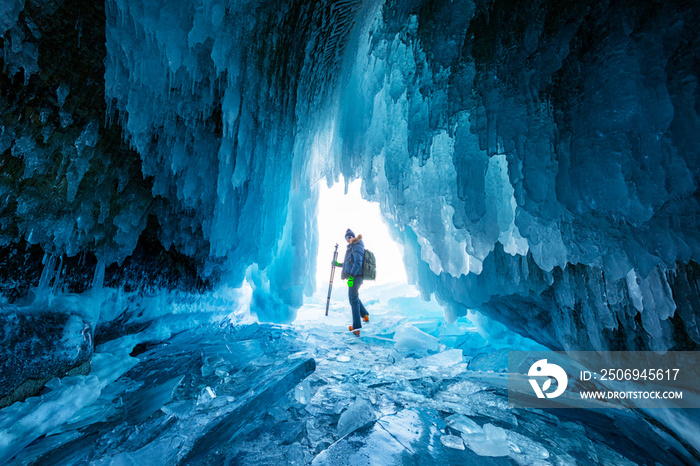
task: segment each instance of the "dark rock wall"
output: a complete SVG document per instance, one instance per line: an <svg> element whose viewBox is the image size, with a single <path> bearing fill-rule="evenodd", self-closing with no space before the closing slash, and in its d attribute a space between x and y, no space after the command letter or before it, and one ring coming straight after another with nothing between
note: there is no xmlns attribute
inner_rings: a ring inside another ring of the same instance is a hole
<svg viewBox="0 0 700 466"><path fill-rule="evenodd" d="M34 311L30 313L16 312L3 312L0 323L0 408L37 394L50 379L70 375L85 374L89 372L93 348L93 332L91 323L85 321L83 317L73 313L48 311Z"/></svg>

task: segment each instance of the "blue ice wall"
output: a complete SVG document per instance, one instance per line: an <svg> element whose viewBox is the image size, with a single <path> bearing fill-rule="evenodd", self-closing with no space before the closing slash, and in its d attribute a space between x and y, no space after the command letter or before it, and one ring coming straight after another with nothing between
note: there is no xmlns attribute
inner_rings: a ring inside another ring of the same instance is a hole
<svg viewBox="0 0 700 466"><path fill-rule="evenodd" d="M361 4L335 5L331 2L305 5L268 3L179 1L145 2L107 1L107 56L105 76L107 99L125 129L125 136L142 157L144 176L153 177L153 196L166 199L156 216L165 223L161 241L189 255L199 255L205 263L218 264L228 273L224 279L239 283L244 277L254 286L253 309L262 320L287 321L294 317L294 309L302 304L303 293L315 290L316 212L317 194L313 185L326 173L309 161L313 137L329 102L354 17ZM192 241L195 230L203 233L201 242Z"/></svg>
<svg viewBox="0 0 700 466"><path fill-rule="evenodd" d="M356 58L339 126L344 146L340 162L346 174L362 177L367 196L380 202L384 211L397 225L413 259L411 272L426 294L434 293L449 306L448 319L465 314L468 308L477 308L554 348L648 348L660 350L700 344L697 322L700 306L682 292L696 287L699 246L697 189L700 157L700 131L697 58L700 45L697 32L699 5L681 2L653 3L578 2L565 8L552 2L521 4L499 1L473 2L421 2L408 7L402 2L386 2Z"/></svg>

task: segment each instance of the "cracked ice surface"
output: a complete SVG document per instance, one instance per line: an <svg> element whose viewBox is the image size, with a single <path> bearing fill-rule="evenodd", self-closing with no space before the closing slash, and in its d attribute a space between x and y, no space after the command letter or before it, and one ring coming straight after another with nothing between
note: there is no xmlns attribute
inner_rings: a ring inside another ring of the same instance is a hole
<svg viewBox="0 0 700 466"><path fill-rule="evenodd" d="M642 464L652 459L666 465L686 460L684 448L665 432L651 427L634 413L562 410L556 413L508 408L504 373L498 372L501 359L480 357L512 347L542 349L535 343L504 331L490 336L464 317L447 324L437 303L420 301L417 290L409 286L368 286L360 293L371 315L357 339L347 328L351 318L344 287L334 290L328 317L325 313L325 296L317 296L302 307L294 325L258 324L244 306L250 299L250 291L218 292L195 300L162 296L138 303L142 311L126 318L136 325L134 333L100 343L96 348L91 374L52 381L45 393L0 411L0 457L12 464L274 464L457 464ZM103 313L104 320L117 320L112 311Z"/></svg>
<svg viewBox="0 0 700 466"><path fill-rule="evenodd" d="M393 288L387 286L368 288L360 293L370 313L370 323L364 325L359 339L346 331L351 311L338 290L326 318L323 304L307 304L300 310L294 326L308 346L307 353L316 360L317 367L304 390L312 395L303 408L313 416L307 422L307 440L316 453L312 464L472 464L635 464L646 454L659 454L654 447L640 454L634 442L619 439L617 445L606 439L622 426L632 427L633 420L626 415L610 419L599 413L579 413L559 417L539 410L520 410L508 408L504 374L494 374L499 368L479 366L479 371L468 370L468 362L477 354L489 354L509 347L536 348L538 344L505 331L491 338L464 317L450 324L441 320L442 310L438 303L420 301L416 290L409 286ZM654 438L649 429L635 426L639 438ZM609 422L611 431L599 427Z"/></svg>

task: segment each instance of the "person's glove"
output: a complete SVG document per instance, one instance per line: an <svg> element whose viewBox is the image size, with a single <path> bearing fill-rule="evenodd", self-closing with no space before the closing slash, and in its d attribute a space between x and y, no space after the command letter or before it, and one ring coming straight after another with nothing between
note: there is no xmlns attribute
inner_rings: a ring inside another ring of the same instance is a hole
<svg viewBox="0 0 700 466"><path fill-rule="evenodd" d="M348 279L348 285L349 287L353 287L354 283L354 279L353 276L350 276Z"/></svg>
<svg viewBox="0 0 700 466"><path fill-rule="evenodd" d="M334 260L333 262L332 260L332 266L339 267L343 265L339 263L340 262Z"/></svg>

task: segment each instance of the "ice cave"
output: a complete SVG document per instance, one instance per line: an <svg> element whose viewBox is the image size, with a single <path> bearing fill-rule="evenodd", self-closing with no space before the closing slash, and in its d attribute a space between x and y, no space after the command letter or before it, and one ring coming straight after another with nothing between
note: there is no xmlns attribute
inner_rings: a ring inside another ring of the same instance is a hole
<svg viewBox="0 0 700 466"><path fill-rule="evenodd" d="M256 0L0 0L0 465L679 465L700 464L700 3L696 0Z"/></svg>

